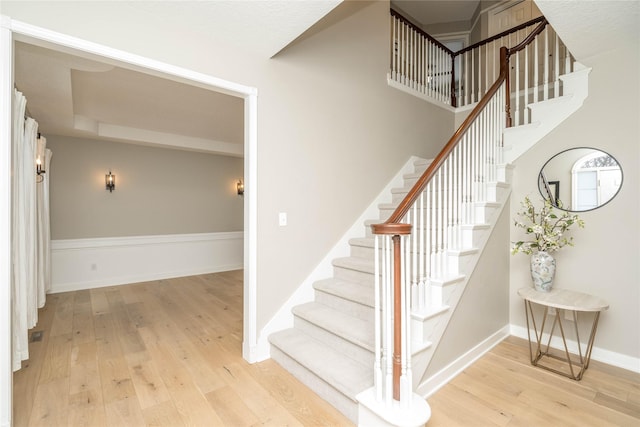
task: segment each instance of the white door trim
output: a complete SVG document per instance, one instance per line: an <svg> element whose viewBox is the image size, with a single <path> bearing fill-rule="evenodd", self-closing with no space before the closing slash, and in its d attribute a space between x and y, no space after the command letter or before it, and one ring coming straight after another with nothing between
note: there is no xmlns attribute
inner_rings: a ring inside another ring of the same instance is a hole
<svg viewBox="0 0 640 427"><path fill-rule="evenodd" d="M8 18L0 15L0 50L1 54L0 79L0 237L0 281L0 427L9 427L12 423L11 413L12 409L12 337L11 318L12 320L11 291L11 162L12 154L11 149L12 127L13 72L13 50L12 35L9 26L10 22Z"/></svg>
<svg viewBox="0 0 640 427"><path fill-rule="evenodd" d="M244 115L245 130L244 143L244 180L245 184L244 203L244 328L243 357L250 362L256 361L253 356L257 341L256 291L257 287L257 208L257 89L202 73L155 60L11 19L1 15L0 39L2 56L0 82L0 155L0 231L3 236L10 230L11 218L10 188L11 176L11 103L13 87L13 39L53 49L105 60L127 68L243 98L245 102ZM10 323L0 318L0 397L0 427L9 426L11 422L12 371L11 366L11 332ZM0 313L10 319L11 307L10 276L10 245L4 237L0 243Z"/></svg>

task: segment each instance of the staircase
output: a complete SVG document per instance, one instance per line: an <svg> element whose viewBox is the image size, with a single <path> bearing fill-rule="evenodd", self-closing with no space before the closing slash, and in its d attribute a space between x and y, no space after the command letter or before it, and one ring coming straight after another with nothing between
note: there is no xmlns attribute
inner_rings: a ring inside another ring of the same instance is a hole
<svg viewBox="0 0 640 427"><path fill-rule="evenodd" d="M350 257L334 259L334 277L314 282L315 301L294 307L294 327L270 335L271 357L357 424L358 412L357 394L373 385L374 341L374 275L374 241L369 225L383 221L387 218L429 165L430 160L419 160L414 163L414 172L404 176L404 187L391 190L389 203L379 205L380 218L366 221L364 236L350 240ZM432 305L412 314L412 327L414 384L418 385L460 297L510 193L511 166L508 162L499 168L498 180L490 184L486 201L476 204L478 223L465 225L464 247L449 252L449 271L446 276L432 281L429 289ZM505 158L512 162L567 117L579 108L587 95L589 70L579 66L576 72L562 77L565 82L565 94L561 97L531 105L532 123L504 130Z"/></svg>
<svg viewBox="0 0 640 427"><path fill-rule="evenodd" d="M365 237L350 240L351 253L349 257L334 260L334 277L314 283L315 301L300 305L293 309L295 327L270 335L271 357L357 424L358 404L356 395L373 385L374 343L374 241L368 225L386 220L430 163L429 159L414 162L414 173L404 176L404 187L392 190L391 203L379 205L380 218L367 221ZM491 229L508 196L510 189L506 180L509 168L504 166L504 180L493 183L495 191L492 199L478 206L488 223L469 225L470 238L468 247L450 255L452 266L459 265L459 271L449 271L449 276L433 282L433 305L420 312L414 313L414 371L418 377L423 373L434 348L432 342L439 340L447 320L451 315L472 268Z"/></svg>
<svg viewBox="0 0 640 427"><path fill-rule="evenodd" d="M411 373L410 380L403 380L413 392L426 380L423 376L469 281L510 194L511 163L581 106L588 93L588 70L578 64L571 73L559 77L562 86L554 98L527 104L529 120L524 120L522 125L505 129L497 136L490 130L487 134L494 144L475 152L484 156L480 166L462 174L469 183L461 185L456 178L451 180L455 185L441 187L426 185L421 197L436 199L446 192L444 199L463 201L455 207L453 236L443 238L449 225L446 220L433 227L441 240L448 240L443 250L427 253L428 273L426 280L420 279L407 268L406 276L413 275L411 279L403 278L411 287L408 345L411 363L403 364L403 372ZM379 380L374 381L374 366L380 365L380 354L375 354L376 342L375 240L370 225L386 222L428 168L442 172L441 179L447 182L451 166L441 168L439 155L430 168L431 160L415 160L413 173L404 175L404 186L391 190L390 202L378 205L379 218L366 221L364 236L350 240L350 256L333 260L333 277L313 283L315 300L293 307L294 327L270 335L271 357L357 424L363 413L362 406L386 406L378 398L363 404L363 391L382 387ZM490 110L484 122L505 120L499 104L505 100L504 87L479 111ZM416 219L429 209L441 209L442 204L411 206L414 233L419 233L423 223ZM416 251L416 245L406 249L406 258L411 258ZM406 241L417 242L419 237L412 237ZM407 263L415 267L415 260ZM482 164L492 164L487 169ZM388 362L390 350L386 350Z"/></svg>

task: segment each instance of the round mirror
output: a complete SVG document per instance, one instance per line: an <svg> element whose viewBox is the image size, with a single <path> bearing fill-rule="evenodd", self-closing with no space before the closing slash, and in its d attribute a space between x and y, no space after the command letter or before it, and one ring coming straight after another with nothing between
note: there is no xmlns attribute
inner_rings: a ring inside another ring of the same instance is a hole
<svg viewBox="0 0 640 427"><path fill-rule="evenodd" d="M609 202L620 190L622 183L622 171L620 165L614 157L603 151L591 148L580 147L569 149L559 153L546 162L539 174L538 182L539 190L543 197L551 201L552 205L560 209L570 211L588 211L599 207Z"/></svg>

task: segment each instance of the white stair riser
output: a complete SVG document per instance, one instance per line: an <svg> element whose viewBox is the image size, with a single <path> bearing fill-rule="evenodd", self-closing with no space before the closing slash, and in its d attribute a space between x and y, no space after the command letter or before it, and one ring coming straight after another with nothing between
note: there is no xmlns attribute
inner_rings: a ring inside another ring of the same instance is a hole
<svg viewBox="0 0 640 427"><path fill-rule="evenodd" d="M375 252L374 246L351 245L350 250L350 255L353 257L368 259L373 259Z"/></svg>
<svg viewBox="0 0 640 427"><path fill-rule="evenodd" d="M341 280L354 282L363 285L370 286L373 290L374 282L374 278L373 274L355 270L339 266L334 266L334 277Z"/></svg>
<svg viewBox="0 0 640 427"><path fill-rule="evenodd" d="M315 294L315 301L327 306L343 312L348 313L353 316L360 319L370 321L374 321L374 308L368 305L342 298L340 296L325 292L316 289ZM373 295L373 287L371 290Z"/></svg>
<svg viewBox="0 0 640 427"><path fill-rule="evenodd" d="M473 262L478 256L478 251L474 251L472 252L465 252L461 254L449 254L448 259L448 265L449 271L451 275L460 274L465 275L471 273L473 266Z"/></svg>
<svg viewBox="0 0 640 427"><path fill-rule="evenodd" d="M450 300L450 296L452 293L454 286L458 286L459 284L454 283L444 286L429 285L427 292L430 296L430 300L433 306L443 306L447 305L446 302Z"/></svg>
<svg viewBox="0 0 640 427"><path fill-rule="evenodd" d="M475 224L486 224L490 223L494 215L498 212L501 207L500 205L490 204L477 204L475 207Z"/></svg>
<svg viewBox="0 0 640 427"><path fill-rule="evenodd" d="M374 359L374 354L370 351L317 325L305 319L294 315L294 327L310 336L316 340L321 342L342 353L348 357L366 367L373 367ZM373 342L373 335L371 339Z"/></svg>
<svg viewBox="0 0 640 427"><path fill-rule="evenodd" d="M308 369L297 362L288 355L275 346L271 346L271 358L289 372L300 381L333 406L350 419L353 423L357 423L358 407L357 403L345 395Z"/></svg>
<svg viewBox="0 0 640 427"><path fill-rule="evenodd" d="M412 320L411 325L411 334L413 342L422 342L429 341L431 332L436 324L441 321L441 317L445 316L448 313L445 311L426 319L422 321Z"/></svg>
<svg viewBox="0 0 640 427"><path fill-rule="evenodd" d="M475 248L479 246L479 242L483 240L488 232L488 228L478 228L471 227L467 228L463 228L462 233L462 249L466 249Z"/></svg>

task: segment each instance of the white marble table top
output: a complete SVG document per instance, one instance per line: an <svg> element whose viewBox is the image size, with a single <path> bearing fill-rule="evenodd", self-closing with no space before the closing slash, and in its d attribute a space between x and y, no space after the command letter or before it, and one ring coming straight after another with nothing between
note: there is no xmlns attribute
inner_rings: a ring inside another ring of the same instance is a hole
<svg viewBox="0 0 640 427"><path fill-rule="evenodd" d="M540 292L531 287L518 289L518 295L524 299L534 303L559 309L593 312L607 310L609 306L608 302L598 297L591 295L574 291L562 289L553 289L549 292Z"/></svg>

